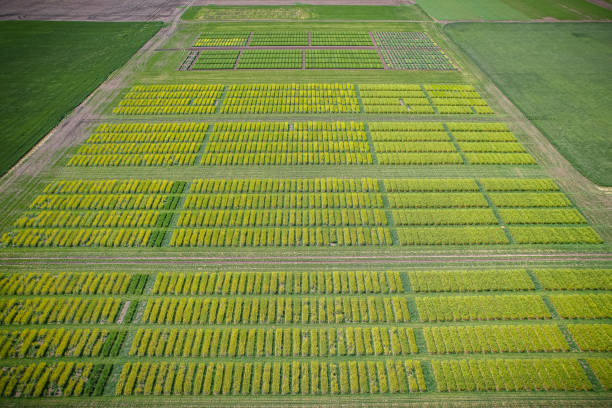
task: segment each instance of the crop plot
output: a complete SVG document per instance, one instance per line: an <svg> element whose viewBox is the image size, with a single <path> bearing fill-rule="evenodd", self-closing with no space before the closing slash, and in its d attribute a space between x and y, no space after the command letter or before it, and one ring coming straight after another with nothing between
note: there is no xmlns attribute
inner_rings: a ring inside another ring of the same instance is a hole
<svg viewBox="0 0 612 408"><path fill-rule="evenodd" d="M267 49L265 50L248 50L242 51L237 67L237 69L302 69L302 50L281 50Z"/></svg>
<svg viewBox="0 0 612 408"><path fill-rule="evenodd" d="M365 113L388 114L402 113L407 114L494 114L492 110L471 85L451 85L437 84L427 85L405 84L360 84L358 87L363 104Z"/></svg>
<svg viewBox="0 0 612 408"><path fill-rule="evenodd" d="M590 391L601 384L604 389L610 389L609 358L583 358L583 352L609 352L611 325L593 323L588 320L609 318L610 294L574 294L564 291L552 297L534 284L532 271L540 276L578 276L590 271L573 269L497 270L323 271L292 272L276 271L230 271L106 273L99 279L96 272L65 273L31 272L26 276L13 272L0 274L0 318L16 325L31 324L22 330L0 330L0 357L4 362L0 378L0 384L4 397L130 395L198 395L203 396L400 394L418 392ZM125 293L136 293L144 308L135 321L125 319L108 329L103 325L115 322ZM29 299L14 297L14 293L37 293L53 290L56 295ZM20 357L49 359L43 362L15 366L9 363ZM80 322L84 328L47 327L56 322ZM142 281L155 283L141 291L129 291ZM409 183L424 190L433 185L420 180ZM528 183L543 188L550 185L544 180L533 180ZM566 312L567 308L587 310L578 317ZM111 363L99 364L86 359L105 357ZM479 321L475 324L438 324L450 321ZM473 179L447 185L473 185ZM417 314L410 314L408 304L414 302ZM71 293L94 294L90 297L72 297ZM490 294L464 294L468 291L490 291ZM608 270L590 270L604 277ZM553 306L546 306L544 298L549 297ZM64 359L77 357L85 360L77 362ZM108 293L120 293L116 298L108 298ZM447 291L442 297L430 292ZM511 186L498 180L491 184ZM232 190L240 183L231 183Z"/></svg>
<svg viewBox="0 0 612 408"><path fill-rule="evenodd" d="M383 67L380 61L378 54L375 50L307 50L305 54L305 65L306 69L382 69Z"/></svg>
<svg viewBox="0 0 612 408"><path fill-rule="evenodd" d="M309 32L253 32L248 45L251 47L262 46L309 46Z"/></svg>
<svg viewBox="0 0 612 408"><path fill-rule="evenodd" d="M309 83L305 84L253 84L215 85L138 85L130 89L112 112L121 115L172 115L183 114L192 115L220 113L229 114L255 113L259 114L276 113L290 114L299 113L338 113L405 114L442 114L451 115L494 114L492 110L472 85L419 84L389 84ZM239 69L265 60L268 51L257 53L238 62ZM291 52L275 51L286 56L282 64L296 65ZM487 129L476 127L472 129L465 123L462 128L452 129L464 132ZM363 65L369 62L349 57L347 64ZM479 151L474 151L474 157L478 157ZM467 152L473 146L466 145ZM478 141L500 141L494 139ZM363 105L360 109L360 99ZM481 156L484 161L487 156ZM469 138L461 141L468 142ZM315 51L323 53L328 51Z"/></svg>
<svg viewBox="0 0 612 408"><path fill-rule="evenodd" d="M194 45L196 47L230 47L243 46L247 44L250 34L249 32L207 32L201 34L197 39Z"/></svg>
<svg viewBox="0 0 612 408"><path fill-rule="evenodd" d="M192 65L193 55L189 54L179 69L205 70L210 69L232 69L231 58L235 56L234 63L238 57L238 52L243 51L238 68L255 69L377 69L447 71L457 69L441 48L425 32L258 32L246 33L203 33L195 42L192 52L199 53L198 63ZM216 48L216 51L201 51L202 48ZM248 62L243 64L242 59L246 57Z"/></svg>
<svg viewBox="0 0 612 408"><path fill-rule="evenodd" d="M579 215L556 185L547 179L329 179L250 179L218 180L200 179L190 182L155 180L107 181L60 181L50 184L31 203L28 210L15 222L13 231L4 234L0 240L4 246L32 247L41 246L66 247L92 246L123 247L168 245L173 246L233 247L371 245L464 245L526 243L553 244L576 243L601 243L601 239L583 218L576 220ZM215 138L236 138L226 127L217 127ZM530 211L527 220L510 211ZM364 133L358 126L349 130L354 137ZM253 123L251 129L266 127L266 123ZM224 124L240 131L240 123ZM166 244L164 238L169 232L171 240ZM572 217L558 217L566 213Z"/></svg>
<svg viewBox="0 0 612 408"><path fill-rule="evenodd" d="M219 99L224 88L222 85L208 85L186 84L184 85L139 85L132 87L119 103L119 106L113 109L113 113L127 115L147 115L170 114L194 114L215 113Z"/></svg>
<svg viewBox="0 0 612 408"><path fill-rule="evenodd" d="M236 61L241 51L225 50L208 50L200 53L192 68L194 70L206 70L229 69L233 69L236 63Z"/></svg>
<svg viewBox="0 0 612 408"><path fill-rule="evenodd" d="M372 32L373 36L382 54L387 65L391 69L414 70L435 70L444 71L457 69L449 58L444 52L431 38L427 33L419 32Z"/></svg>

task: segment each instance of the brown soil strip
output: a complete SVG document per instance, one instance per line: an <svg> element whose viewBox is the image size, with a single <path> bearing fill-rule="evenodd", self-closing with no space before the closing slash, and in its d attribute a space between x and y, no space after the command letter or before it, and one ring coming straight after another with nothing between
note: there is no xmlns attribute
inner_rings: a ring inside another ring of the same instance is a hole
<svg viewBox="0 0 612 408"><path fill-rule="evenodd" d="M233 70L237 70L240 59L242 55L243 51L240 51L234 65Z"/></svg>
<svg viewBox="0 0 612 408"><path fill-rule="evenodd" d="M131 301L130 302L129 300L125 302L123 307L116 322L118 324L122 324L123 321L130 305Z"/></svg>
<svg viewBox="0 0 612 408"><path fill-rule="evenodd" d="M222 264L361 264L421 264L446 263L480 263L503 262L535 262L602 261L607 262L612 261L612 254L594 253L534 254L496 254L474 255L425 255L403 256L339 256L277 257L273 256L263 257L224 257L220 256L198 257L64 257L8 258L0 259L4 265L20 265L20 261L26 261L31 264L133 264L197 264L201 263Z"/></svg>
<svg viewBox="0 0 612 408"><path fill-rule="evenodd" d="M245 45L245 46L249 46L250 42L252 38L253 32L250 32L246 42Z"/></svg>

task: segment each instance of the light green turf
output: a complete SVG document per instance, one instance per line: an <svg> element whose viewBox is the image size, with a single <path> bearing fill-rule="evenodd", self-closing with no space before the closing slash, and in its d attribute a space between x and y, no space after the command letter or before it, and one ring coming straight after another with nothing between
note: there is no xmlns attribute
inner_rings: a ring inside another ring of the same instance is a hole
<svg viewBox="0 0 612 408"><path fill-rule="evenodd" d="M474 20L478 19L489 20L528 20L529 17L504 2L504 0L417 0L417 3L433 18L439 20Z"/></svg>
<svg viewBox="0 0 612 408"><path fill-rule="evenodd" d="M585 176L600 185L612 186L612 143L610 137L612 118L609 113L609 108L612 104L612 83L610 79L612 31L612 24L490 24L460 23L446 26L446 31L474 60L523 113L542 131L556 148Z"/></svg>
<svg viewBox="0 0 612 408"><path fill-rule="evenodd" d="M584 0L417 0L418 4L433 18L439 20L524 20L550 18L561 20L599 20L612 18L612 11L606 9Z"/></svg>
<svg viewBox="0 0 612 408"><path fill-rule="evenodd" d="M186 21L225 20L429 20L427 16L417 5L385 6L326 6L302 4L291 6L195 6L188 8L181 18Z"/></svg>

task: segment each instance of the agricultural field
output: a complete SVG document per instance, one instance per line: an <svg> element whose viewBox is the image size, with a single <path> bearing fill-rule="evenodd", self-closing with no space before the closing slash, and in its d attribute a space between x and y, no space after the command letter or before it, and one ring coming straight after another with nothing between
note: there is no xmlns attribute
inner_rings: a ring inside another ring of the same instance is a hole
<svg viewBox="0 0 612 408"><path fill-rule="evenodd" d="M191 50L180 66L178 70L233 69L380 69L403 70L435 70L446 71L457 69L445 53L426 32L417 32L263 32L211 32L201 33L196 39Z"/></svg>
<svg viewBox="0 0 612 408"><path fill-rule="evenodd" d="M161 23L103 23L69 22L3 21L0 25L0 44L2 64L2 102L0 106L0 122L2 142L2 159L0 163L0 175L4 174L28 152L65 116L78 105L113 71L121 66L161 27Z"/></svg>
<svg viewBox="0 0 612 408"><path fill-rule="evenodd" d="M528 21L534 19L579 20L610 20L612 16L612 11L604 8L585 0L540 0L536 1L528 0L417 0L417 4L434 19L441 20L520 20Z"/></svg>
<svg viewBox="0 0 612 408"><path fill-rule="evenodd" d="M0 406L259 406L326 405L607 406L612 388L612 226L608 193L584 179L546 140L496 86L447 34L463 24L430 21L424 3L398 6L200 6L176 10L163 29L128 63L91 95L80 118L69 118L0 185ZM481 11L529 21L531 10L517 8L518 0L490 1ZM605 143L591 163L605 171ZM464 1L459 12L474 12L478 1ZM437 3L436 7L447 14L460 2ZM607 94L591 92L604 113ZM584 147L593 141L581 133Z"/></svg>
<svg viewBox="0 0 612 408"><path fill-rule="evenodd" d="M585 177L602 186L612 186L612 165L609 159L610 148L609 129L612 123L604 106L610 106L612 89L608 75L610 62L609 45L612 40L612 30L608 24L486 24L452 24L445 29L448 33L485 72L547 138Z"/></svg>
<svg viewBox="0 0 612 408"><path fill-rule="evenodd" d="M126 272L29 272L7 271L0 273L0 317L6 327L0 333L1 391L4 398L95 396L219 396L233 402L255 396L299 396L313 398L338 395L426 395L441 393L553 391L599 392L610 387L609 373L612 326L606 323L612 303L610 270L553 269L334 271L253 271L155 272L139 269ZM578 281L567 279L591 275L591 282L599 289L587 295ZM542 286L543 279L565 283L565 289L552 291ZM579 307L581 316L566 315L566 310ZM59 321L80 323L60 328L53 324ZM588 296L593 306L580 307ZM25 362L19 365L8 365L20 360Z"/></svg>

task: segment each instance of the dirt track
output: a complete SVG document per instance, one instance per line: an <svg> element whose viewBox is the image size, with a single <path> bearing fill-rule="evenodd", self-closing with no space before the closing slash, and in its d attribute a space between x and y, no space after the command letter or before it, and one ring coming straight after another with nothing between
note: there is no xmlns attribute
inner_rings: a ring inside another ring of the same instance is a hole
<svg viewBox="0 0 612 408"><path fill-rule="evenodd" d="M58 257L8 257L0 258L0 264L6 266L23 264L88 265L119 264L140 264L171 265L181 264L185 265L198 264L240 265L249 264L253 265L260 264L357 264L361 265L390 264L436 264L440 263L451 264L465 263L478 264L497 262L574 262L595 261L612 262L612 254L606 253L555 253L549 254L529 253L515 254L452 255L431 255L381 256L313 256L304 257L298 256L267 256L263 257L243 256L230 257L226 256L179 256L129 257L110 257L103 256L81 257L66 256Z"/></svg>

